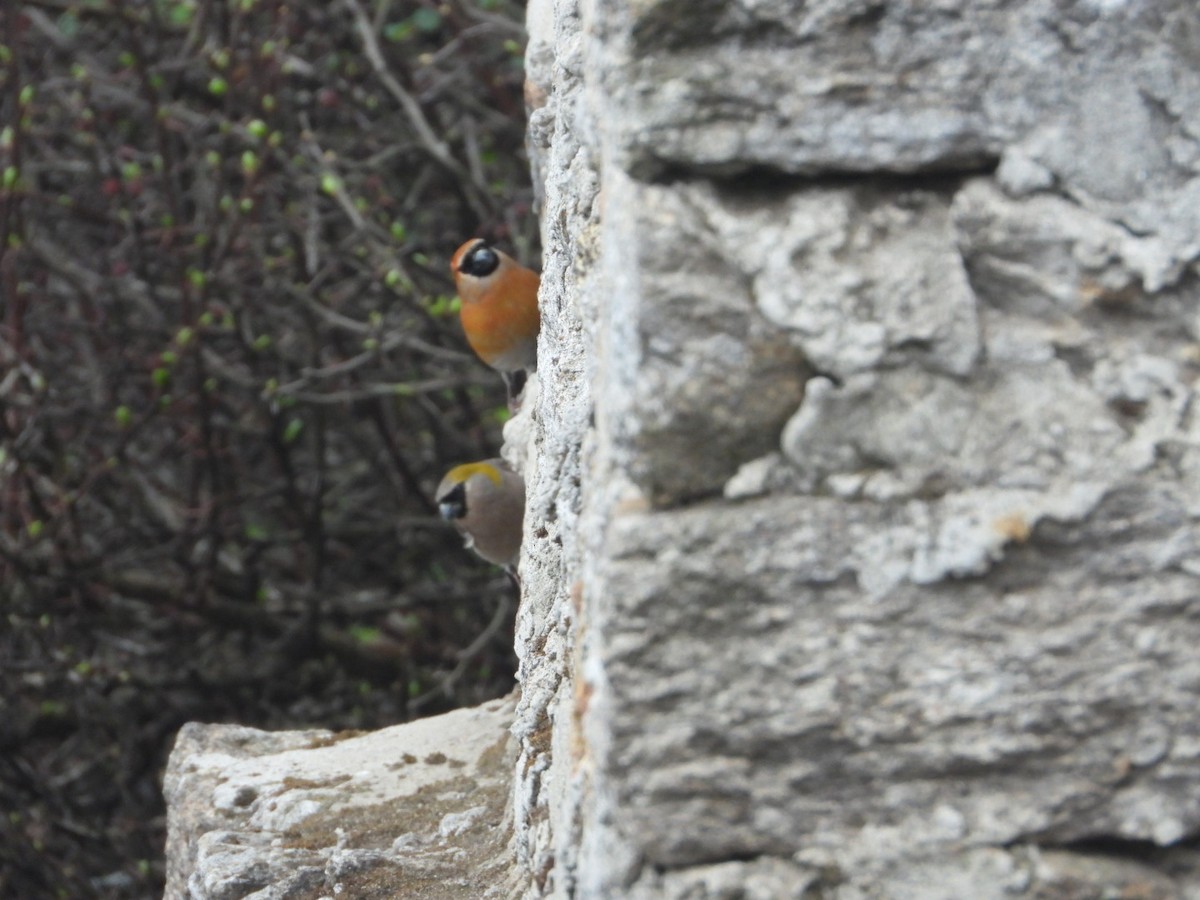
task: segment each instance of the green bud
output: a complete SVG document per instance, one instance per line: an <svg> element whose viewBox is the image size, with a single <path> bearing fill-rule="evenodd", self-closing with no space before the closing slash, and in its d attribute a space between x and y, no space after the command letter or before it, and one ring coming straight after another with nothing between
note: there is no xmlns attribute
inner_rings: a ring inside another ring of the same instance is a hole
<svg viewBox="0 0 1200 900"><path fill-rule="evenodd" d="M290 420L285 429L282 436L283 443L290 444L294 442L299 436L303 429L304 425L303 421L297 418Z"/></svg>
<svg viewBox="0 0 1200 900"><path fill-rule="evenodd" d="M342 187L342 183L339 177L332 173L324 173L321 179L321 190L328 195L333 196L340 192Z"/></svg>

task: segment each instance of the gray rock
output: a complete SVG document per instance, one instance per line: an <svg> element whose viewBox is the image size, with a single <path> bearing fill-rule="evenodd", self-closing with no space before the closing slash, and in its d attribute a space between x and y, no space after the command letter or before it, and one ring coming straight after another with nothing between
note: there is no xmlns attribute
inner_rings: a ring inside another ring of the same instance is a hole
<svg viewBox="0 0 1200 900"><path fill-rule="evenodd" d="M510 824L506 815L512 764L507 732L515 707L510 699L369 733L336 734L324 731L271 733L238 726L188 724L179 733L163 783L168 806L168 873L166 897L217 900L333 896L498 897L508 895Z"/></svg>

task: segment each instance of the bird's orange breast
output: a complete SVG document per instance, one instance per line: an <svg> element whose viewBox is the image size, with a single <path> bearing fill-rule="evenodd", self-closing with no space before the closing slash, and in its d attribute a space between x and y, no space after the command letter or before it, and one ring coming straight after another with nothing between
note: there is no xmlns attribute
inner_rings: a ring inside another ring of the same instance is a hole
<svg viewBox="0 0 1200 900"><path fill-rule="evenodd" d="M536 361L536 341L540 325L540 315L537 303L537 295L540 279L537 273L527 269L515 267L497 274L495 282L475 296L462 296L461 320L468 342L484 362L500 370L531 369Z"/></svg>

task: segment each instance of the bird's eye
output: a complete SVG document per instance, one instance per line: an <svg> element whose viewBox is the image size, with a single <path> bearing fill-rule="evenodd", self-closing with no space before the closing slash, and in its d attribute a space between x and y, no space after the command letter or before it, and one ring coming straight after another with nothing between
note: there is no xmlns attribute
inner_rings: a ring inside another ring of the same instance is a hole
<svg viewBox="0 0 1200 900"><path fill-rule="evenodd" d="M460 272L476 277L485 277L495 272L499 265L500 260L497 252L486 244L481 242L467 253L460 266Z"/></svg>

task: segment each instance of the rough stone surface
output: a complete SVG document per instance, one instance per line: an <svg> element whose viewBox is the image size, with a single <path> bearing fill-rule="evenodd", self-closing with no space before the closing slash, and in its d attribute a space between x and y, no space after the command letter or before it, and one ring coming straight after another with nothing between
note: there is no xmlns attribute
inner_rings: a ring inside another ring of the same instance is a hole
<svg viewBox="0 0 1200 900"><path fill-rule="evenodd" d="M529 146L540 193L544 258L539 371L504 451L526 474L528 501L517 634L520 691L512 717L515 763L466 796L443 790L416 822L370 842L292 841L290 829L353 795L352 766L305 767L306 793L283 789L286 767L264 782L223 731L215 748L177 751L171 767L173 897L190 881L197 896L315 896L359 872L389 871L397 852L448 896L483 897L481 885L524 898L1044 900L1200 898L1200 433L1195 402L1200 360L1200 10L1193 0L745 0L531 0L528 6ZM491 801L511 787L512 868L507 870ZM460 758L480 773L506 763L496 736ZM388 799L411 811L414 786L384 781ZM290 761L312 737L265 737ZM509 712L500 705L482 715L492 736ZM198 805L185 816L182 790L190 784ZM210 733L186 731L181 748Z"/></svg>
<svg viewBox="0 0 1200 900"><path fill-rule="evenodd" d="M508 896L511 889L510 824L506 812L513 763L507 731L515 708L509 699L370 733L292 732L274 733L238 726L188 724L179 733L163 784L168 806L168 879L165 897L198 900L345 897L483 898Z"/></svg>
<svg viewBox="0 0 1200 900"><path fill-rule="evenodd" d="M1199 371L1200 11L1189 0L996 0L974 4L859 0L729 3L668 0L540 0L530 6L531 151L544 184L543 388L533 423L528 586L517 640L524 694L518 713L517 845L530 897L1200 897L1200 728L1194 715L1200 679L1196 378Z"/></svg>

